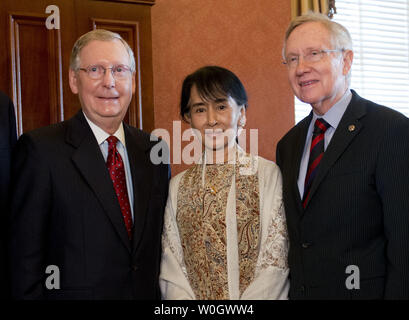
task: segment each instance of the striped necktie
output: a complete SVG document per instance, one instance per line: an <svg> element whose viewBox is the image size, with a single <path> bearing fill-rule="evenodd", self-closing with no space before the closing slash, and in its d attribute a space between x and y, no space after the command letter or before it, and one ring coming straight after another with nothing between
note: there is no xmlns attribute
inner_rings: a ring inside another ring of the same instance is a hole
<svg viewBox="0 0 409 320"><path fill-rule="evenodd" d="M324 152L324 137L326 130L331 126L324 119L318 118L315 122L314 127L311 144L310 151L310 155L308 163L308 168L305 179L303 201L302 205L305 208L309 198L310 194L310 190L314 179L317 174L321 160L323 156Z"/></svg>

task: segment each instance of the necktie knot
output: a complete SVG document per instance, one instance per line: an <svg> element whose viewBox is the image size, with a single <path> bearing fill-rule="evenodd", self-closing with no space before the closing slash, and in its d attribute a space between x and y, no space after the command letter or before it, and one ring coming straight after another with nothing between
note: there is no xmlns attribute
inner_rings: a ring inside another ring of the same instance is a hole
<svg viewBox="0 0 409 320"><path fill-rule="evenodd" d="M118 140L118 138L114 136L110 136L105 140L107 140L109 147L116 146L116 144Z"/></svg>
<svg viewBox="0 0 409 320"><path fill-rule="evenodd" d="M315 122L314 127L313 134L321 134L326 132L326 131L330 126L330 124L326 122L323 118L317 118Z"/></svg>

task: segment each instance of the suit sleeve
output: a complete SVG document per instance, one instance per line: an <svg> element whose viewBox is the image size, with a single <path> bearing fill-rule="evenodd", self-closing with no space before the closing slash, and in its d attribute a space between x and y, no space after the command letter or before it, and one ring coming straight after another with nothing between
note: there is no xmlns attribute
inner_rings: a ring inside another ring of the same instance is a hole
<svg viewBox="0 0 409 320"><path fill-rule="evenodd" d="M5 212L5 208L7 207L10 177L11 154L14 147L16 143L17 136L16 135L16 126L15 119L14 108L13 104L9 98L0 92L0 207L3 209L2 212Z"/></svg>
<svg viewBox="0 0 409 320"><path fill-rule="evenodd" d="M409 299L409 192L409 120L403 117L396 122L390 131L384 138L379 155L378 165L376 171L376 186L381 199L384 217L384 231L387 241L386 253L387 265L387 270L384 297L387 299Z"/></svg>
<svg viewBox="0 0 409 320"><path fill-rule="evenodd" d="M13 155L11 201L11 221L10 248L12 295L14 299L43 299L43 286L45 279L45 261L46 249L47 225L51 208L51 185L50 172L45 158L36 147L32 139L24 134L17 143L14 155Z"/></svg>
<svg viewBox="0 0 409 320"><path fill-rule="evenodd" d="M12 101L7 96L0 93L0 136L0 162L1 166L0 171L0 212L5 214L2 218L4 222L9 218L6 214L8 211L9 190L10 178L11 153L16 143L16 128L14 108ZM8 224L3 222L0 227L0 290L0 298L5 299L9 299L10 294L9 281L9 276L7 270L7 244Z"/></svg>
<svg viewBox="0 0 409 320"><path fill-rule="evenodd" d="M157 241L158 241L160 248L158 252L157 260L158 262L157 277L156 276L157 281L156 283L157 299L161 299L160 282L159 275L160 277L160 263L162 255L163 246L162 241L162 237L163 223L164 219L166 202L168 197L169 185L171 174L171 170L169 164L161 164L161 191L163 195L163 206L160 206L164 209L159 213L161 216L160 232L158 233L159 237Z"/></svg>

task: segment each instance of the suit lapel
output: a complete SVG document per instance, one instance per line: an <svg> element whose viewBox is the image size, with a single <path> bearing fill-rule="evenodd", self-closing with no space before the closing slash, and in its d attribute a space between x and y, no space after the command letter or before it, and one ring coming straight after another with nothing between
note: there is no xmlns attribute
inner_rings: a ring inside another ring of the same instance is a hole
<svg viewBox="0 0 409 320"><path fill-rule="evenodd" d="M341 156L352 141L358 134L362 128L362 123L358 120L366 114L365 105L360 100L362 99L351 89L353 95L351 100L327 148L322 159L318 173L312 184L308 204L311 199L330 169Z"/></svg>
<svg viewBox="0 0 409 320"><path fill-rule="evenodd" d="M127 233L120 208L109 174L107 170L103 156L95 138L81 111L71 120L71 126L68 128L66 141L77 148L72 156L72 160L100 202L104 210L125 246L131 251L131 245Z"/></svg>
<svg viewBox="0 0 409 320"><path fill-rule="evenodd" d="M299 190L298 185L298 179L300 168L301 161L305 145L305 143L309 125L312 119L312 110L307 118L302 120L298 125L298 132L295 136L298 138L294 144L295 155L292 159L294 163L292 164L291 168L293 168L292 173L292 184L293 190L297 204L297 207L301 215L303 212L302 201Z"/></svg>
<svg viewBox="0 0 409 320"><path fill-rule="evenodd" d="M132 250L135 252L142 237L144 226L148 212L148 204L150 200L153 175L151 162L149 156L150 145L143 143L142 139L137 137L137 131L133 131L130 127L124 124L125 135L127 151L131 169L134 199L134 222L132 242Z"/></svg>

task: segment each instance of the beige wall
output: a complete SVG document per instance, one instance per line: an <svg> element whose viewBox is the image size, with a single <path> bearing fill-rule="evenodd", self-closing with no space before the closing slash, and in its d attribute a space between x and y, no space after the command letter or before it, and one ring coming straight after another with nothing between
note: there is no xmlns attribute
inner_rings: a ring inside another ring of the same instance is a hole
<svg viewBox="0 0 409 320"><path fill-rule="evenodd" d="M157 0L152 9L152 33L155 128L163 128L172 133L172 120L179 120L179 104L181 85L185 76L204 65L218 65L232 70L243 82L249 97L249 108L247 114L247 129L254 128L259 129L259 155L274 161L276 143L294 124L294 100L287 80L285 67L281 63L281 50L284 33L291 16L290 1L252 0ZM172 165L172 176L187 167L186 165ZM182 130L189 127L184 123Z"/></svg>

